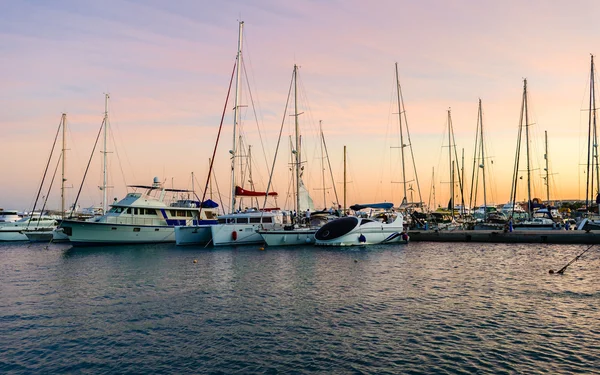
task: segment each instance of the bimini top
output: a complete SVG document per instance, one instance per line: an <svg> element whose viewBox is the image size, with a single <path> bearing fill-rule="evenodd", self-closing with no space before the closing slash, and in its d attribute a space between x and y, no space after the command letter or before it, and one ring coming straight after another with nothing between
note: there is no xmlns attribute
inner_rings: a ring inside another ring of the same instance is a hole
<svg viewBox="0 0 600 375"><path fill-rule="evenodd" d="M384 209L388 210L392 208L394 203L390 203L386 202L387 203L383 203L363 204L357 204L350 206L350 209L357 211L367 208L371 208Z"/></svg>

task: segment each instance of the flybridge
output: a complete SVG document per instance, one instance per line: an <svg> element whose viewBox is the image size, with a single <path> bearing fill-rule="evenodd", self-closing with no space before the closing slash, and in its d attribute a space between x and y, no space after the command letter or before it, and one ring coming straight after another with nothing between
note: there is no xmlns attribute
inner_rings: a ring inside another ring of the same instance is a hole
<svg viewBox="0 0 600 375"><path fill-rule="evenodd" d="M135 188L139 188L153 190L163 190L169 192L192 192L191 190L183 189L174 189L164 188L160 186L136 185L128 185L128 187Z"/></svg>

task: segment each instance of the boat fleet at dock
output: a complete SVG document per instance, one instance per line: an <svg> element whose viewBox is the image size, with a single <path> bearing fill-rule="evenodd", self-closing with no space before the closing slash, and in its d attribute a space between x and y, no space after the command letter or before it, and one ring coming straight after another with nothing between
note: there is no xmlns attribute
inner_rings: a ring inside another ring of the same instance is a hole
<svg viewBox="0 0 600 375"><path fill-rule="evenodd" d="M405 147L412 151L396 63L396 83L402 171L403 199L399 206L387 202L346 206L344 185L344 206L336 199L334 205L317 210L303 182L304 163L298 118L297 91L298 67L294 65L291 89L294 99L292 104L289 95L286 110L293 107L293 111L283 117L294 117L294 136L290 137L291 157L290 165L293 208L267 207L267 201L278 197L272 186L273 169L264 192L242 187L238 182L248 180L248 176L239 178L237 169L241 155L236 129L240 122L239 84L242 67L242 36L243 22L240 22L236 62L231 81L235 81L233 144L230 151L231 169L229 213L225 213L219 204L206 196L219 138L215 144L205 187L201 198L192 190L168 188L157 176L150 185L128 185L132 192L108 205L107 198L106 146L108 122L108 95L106 95L104 119L101 128L104 132L103 204L97 211L86 214L65 208L65 140L66 114L62 116L60 128L63 133L62 164L61 209L57 216L46 212L45 205L36 212L36 205L41 194L41 185L32 213L26 214L11 210L0 210L0 241L69 241L76 247L121 244L175 243L182 246L234 246L247 245L288 246L292 245L341 246L363 246L377 244L406 244L411 241L547 242L562 243L600 243L600 219L592 218L588 196L599 189L593 178L586 187L585 214L576 219L562 216L558 209L550 204L549 193L545 203L530 196L529 175L529 147L526 154L528 194L525 204L519 204L516 199L517 173L520 169L518 144L510 202L500 205L489 204L486 195L486 158L483 145L483 127L481 99L479 103L479 114L473 172L475 182L482 172L483 204L471 210L463 197L464 176L456 171L463 169L458 164L450 111L448 111L448 143L451 198L447 208L427 211L422 200L414 162L418 202L407 202L408 190L414 191L412 185L408 186L405 165ZM588 176L598 176L597 139L592 139L588 153ZM527 95L527 80L524 80L523 103L519 139L523 130L528 140ZM458 176L461 201L455 203L454 177ZM590 106L595 138L595 103ZM471 196L470 204L476 201L477 187L471 184L476 196ZM550 183L546 164L546 187ZM327 149L321 131L322 149ZM77 207L78 194L72 207ZM344 148L344 184L345 180L345 152ZM592 56L592 77L594 69Z"/></svg>

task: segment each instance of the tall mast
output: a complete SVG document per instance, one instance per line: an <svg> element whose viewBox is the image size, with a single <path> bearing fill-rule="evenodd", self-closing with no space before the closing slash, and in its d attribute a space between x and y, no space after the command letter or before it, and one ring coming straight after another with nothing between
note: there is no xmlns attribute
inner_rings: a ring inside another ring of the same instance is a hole
<svg viewBox="0 0 600 375"><path fill-rule="evenodd" d="M593 109L593 115L592 117L594 138L593 142L594 148L594 158L596 182L596 192L595 190L596 196L596 202L598 202L598 195L600 194L598 190L600 187L600 175L598 155L598 138L596 120L596 116L595 93L595 86L594 84ZM592 55L592 68L594 71L593 57ZM595 77L595 71L594 73L594 79Z"/></svg>
<svg viewBox="0 0 600 375"><path fill-rule="evenodd" d="M547 201L546 199L548 206L550 203L550 199L549 178L549 165L548 148L548 144L547 131L545 131L545 152L544 156L545 162L545 173L546 187Z"/></svg>
<svg viewBox="0 0 600 375"><path fill-rule="evenodd" d="M209 158L209 178L208 176L209 182L209 199L213 200L213 194L212 181L212 177L210 168L212 164L212 158Z"/></svg>
<svg viewBox="0 0 600 375"><path fill-rule="evenodd" d="M108 106L109 94L105 94L105 110L104 114L103 145L103 181L102 190L103 194L102 201L102 206L103 214L106 214L107 210L107 149L107 145L108 125L109 127L108 118Z"/></svg>
<svg viewBox="0 0 600 375"><path fill-rule="evenodd" d="M61 191L61 218L64 219L65 211L65 193L64 195L65 187L65 181L66 183L65 174L65 170L66 148L66 116L67 116L64 112L62 115L62 155L61 153L62 159L62 168Z"/></svg>
<svg viewBox="0 0 600 375"><path fill-rule="evenodd" d="M461 197L461 215L465 215L464 195L464 184L461 182L464 181L464 148L462 148L461 151L461 164L459 182L460 180L460 185L459 185Z"/></svg>
<svg viewBox="0 0 600 375"><path fill-rule="evenodd" d="M334 192L336 205L339 206L339 200L336 187L330 160L327 147L322 129L321 130L321 135L322 145L324 149L327 160L329 170Z"/></svg>
<svg viewBox="0 0 600 375"><path fill-rule="evenodd" d="M195 193L195 186L194 177L194 173L192 170L191 175L192 191L192 199L194 199L196 194Z"/></svg>
<svg viewBox="0 0 600 375"><path fill-rule="evenodd" d="M597 133L596 122L595 86L595 71L594 56L591 54L590 83L589 114L588 137L588 151L586 180L586 210L589 211L594 202L595 197L597 202L598 189L600 185L600 175L598 163ZM594 181L594 176L596 176L596 181Z"/></svg>
<svg viewBox="0 0 600 375"><path fill-rule="evenodd" d="M405 146L403 138L402 119L402 109L400 91L400 87L398 71L398 64L396 61L395 65L395 69L397 94L398 116L399 120L400 142L401 155L402 171L403 195L404 193L402 203L406 202L407 196L406 176L405 167L405 159L404 148Z"/></svg>
<svg viewBox="0 0 600 375"><path fill-rule="evenodd" d="M346 145L344 145L343 151L344 149L343 158L344 170L343 189L344 193L343 196L344 210L344 214L346 211L346 206L347 208L346 199L346 190L347 192L346 185L346 180L347 176L346 169Z"/></svg>
<svg viewBox="0 0 600 375"><path fill-rule="evenodd" d="M531 210L531 177L530 160L529 137L529 125L528 116L527 93L527 79L524 79L523 103L525 120L526 151L527 181L527 188L528 210L528 215L530 219L532 215Z"/></svg>
<svg viewBox="0 0 600 375"><path fill-rule="evenodd" d="M296 211L299 215L300 203L300 190L301 162L301 149L299 131L298 115L299 117L297 102L297 66L295 63L294 68L294 106L295 128L295 169L296 191Z"/></svg>
<svg viewBox="0 0 600 375"><path fill-rule="evenodd" d="M479 112L480 136L480 150L481 158L482 162L481 163L483 183L483 187L484 209L484 221L488 220L487 219L487 198L486 191L485 160L484 148L483 135L483 129L482 106L482 102L479 98Z"/></svg>
<svg viewBox="0 0 600 375"><path fill-rule="evenodd" d="M452 148L451 125L451 111L452 110L448 109L448 137L449 161L450 183L450 195L449 208L451 212L451 216L454 221L454 165L452 157Z"/></svg>
<svg viewBox="0 0 600 375"><path fill-rule="evenodd" d="M326 193L325 178L325 167L324 162L325 162L323 138L322 124L322 120L319 120L319 126L321 137L322 139L320 143L321 155L321 165L322 177L323 199L323 209L327 209Z"/></svg>
<svg viewBox="0 0 600 375"><path fill-rule="evenodd" d="M239 102L241 79L240 68L242 56L242 43L243 27L244 21L239 21L239 29L238 44L236 62L236 85L234 107L233 145L231 152L231 207L230 209L232 214L235 210L235 205L236 201L235 190L236 186L235 165L237 153L237 137L236 130L239 123L240 116L239 109Z"/></svg>

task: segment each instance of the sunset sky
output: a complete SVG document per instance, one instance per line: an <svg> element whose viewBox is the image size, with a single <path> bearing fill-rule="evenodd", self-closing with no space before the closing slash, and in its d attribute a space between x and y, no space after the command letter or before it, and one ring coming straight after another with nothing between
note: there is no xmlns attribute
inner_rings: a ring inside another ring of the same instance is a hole
<svg viewBox="0 0 600 375"><path fill-rule="evenodd" d="M347 145L347 204L401 200L399 167L397 110L395 100L395 66L397 62L422 198L433 205L432 185L437 205L449 200L447 133L448 108L451 112L459 158L464 148L466 187L471 183L478 99L482 98L489 183L488 201L498 204L508 202L514 162L524 77L528 81L535 197L547 198L542 181L545 130L548 134L551 199L584 199L588 115L590 56L600 50L600 29L597 25L600 3L596 1L354 1L194 1L190 0L24 1L0 1L0 126L2 142L0 208L26 210L32 207L62 112L67 113L69 129L66 162L70 204L78 189L104 114L104 93L110 93L109 114L112 133L109 146L111 198L123 198L127 184L150 184L154 176L177 188L191 188L191 173L196 174L196 190L204 185L235 58L239 21L244 21L244 64L249 84L242 90L243 130L256 161L252 168L257 189L264 189L268 178L265 165L271 165L285 108L294 64L299 66L300 123L304 138L305 180L317 207L323 206L321 159L317 135L320 119L340 200L343 175L343 145ZM229 202L229 159L233 102L228 103L222 137L215 161L217 180L224 202ZM288 111L275 172L275 187L283 207L288 186L289 136L292 119ZM84 207L101 203L101 154L96 150L79 202ZM59 178L50 193L49 207L59 207ZM518 200L524 200L524 184L520 182ZM328 206L334 201L331 188L325 199ZM325 186L331 186L331 178L326 176Z"/></svg>

